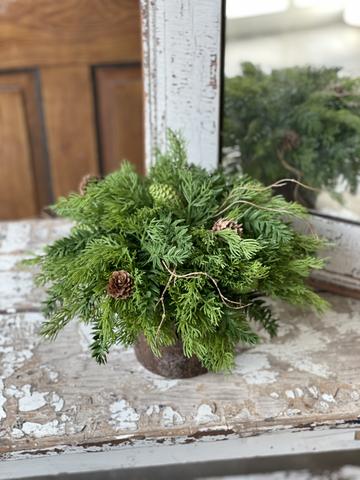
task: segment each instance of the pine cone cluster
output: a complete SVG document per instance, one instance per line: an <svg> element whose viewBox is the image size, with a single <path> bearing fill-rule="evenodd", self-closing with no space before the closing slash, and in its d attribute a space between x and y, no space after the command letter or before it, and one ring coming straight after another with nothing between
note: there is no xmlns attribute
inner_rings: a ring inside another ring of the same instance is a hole
<svg viewBox="0 0 360 480"><path fill-rule="evenodd" d="M81 195L85 195L87 187L92 183L96 183L102 178L100 177L95 175L87 174L81 179L79 186L79 192Z"/></svg>
<svg viewBox="0 0 360 480"><path fill-rule="evenodd" d="M111 275L108 282L107 291L108 295L114 298L119 299L125 299L129 298L132 294L133 290L133 282L131 278L129 273L124 270L114 271Z"/></svg>
<svg viewBox="0 0 360 480"><path fill-rule="evenodd" d="M243 229L242 224L239 224L231 220L220 218L214 224L211 230L215 232L227 229L235 230L238 234L240 236L242 235L243 231Z"/></svg>
<svg viewBox="0 0 360 480"><path fill-rule="evenodd" d="M179 204L179 197L177 193L174 188L170 185L166 184L155 183L149 186L149 192L154 201L155 205L161 206L166 205L173 206Z"/></svg>

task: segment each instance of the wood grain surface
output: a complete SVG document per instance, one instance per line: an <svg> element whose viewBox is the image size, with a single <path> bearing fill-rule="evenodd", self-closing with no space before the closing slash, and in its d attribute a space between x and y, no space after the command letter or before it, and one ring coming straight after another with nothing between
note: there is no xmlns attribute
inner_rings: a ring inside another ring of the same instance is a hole
<svg viewBox="0 0 360 480"><path fill-rule="evenodd" d="M48 141L48 148L51 161L51 165L53 188L55 198L61 195L65 195L72 191L77 191L80 180L84 174L99 174L99 168L97 154L96 133L94 123L94 113L92 93L91 74L90 70L85 66L56 67L45 68L41 71L45 118Z"/></svg>
<svg viewBox="0 0 360 480"><path fill-rule="evenodd" d="M7 0L0 5L0 69L26 67L30 65L64 65L74 63L84 64L104 62L117 62L120 58L126 61L138 61L140 53L140 12L138 2L133 0Z"/></svg>
<svg viewBox="0 0 360 480"><path fill-rule="evenodd" d="M38 100L38 79L36 70L32 70L0 73L0 99L2 94L11 91L17 93L18 101L18 107L21 111L14 109L13 102L2 103L2 121L6 123L0 129L3 135L7 132L0 145L1 153L1 167L2 171L0 186L0 218L7 219L34 215L39 212L41 205L46 205L51 202L52 196L49 169L47 165L46 150L44 146L44 134L42 126L41 110ZM27 160L23 161L26 154Z"/></svg>
<svg viewBox="0 0 360 480"><path fill-rule="evenodd" d="M70 451L75 448L101 449L120 444L128 445L146 441L163 442L176 438L181 442L189 443L208 436L226 438L231 435L244 436L285 429L311 429L324 426L328 428L356 426L360 412L360 357L357 352L360 339L360 302L335 295L326 295L333 308L322 317L277 303L273 306L281 321L279 337L271 341L265 337L260 345L250 349L239 348L232 374L208 374L189 380L166 380L145 370L136 360L132 349L114 348L106 366L99 366L90 357L88 349L90 337L88 329L74 321L58 337L54 343L48 343L37 336L42 317L39 309L44 293L33 286L33 271L17 263L31 251L38 251L42 246L67 232L70 225L62 221L49 220L0 224L0 231L0 379L0 451L4 458L24 456L25 452L42 453L55 448L57 452Z"/></svg>
<svg viewBox="0 0 360 480"><path fill-rule="evenodd" d="M4 90L0 90L0 158L11 158L16 159L16 162L10 162L0 161L0 176L3 184L0 190L0 218L11 218L20 214L31 217L35 215L38 209L36 200L35 183L32 168L32 161L30 141L27 132L24 98L20 89L15 87Z"/></svg>
<svg viewBox="0 0 360 480"><path fill-rule="evenodd" d="M143 95L142 74L140 65L131 65L124 67L120 66L106 67L96 67L95 72L98 106L98 116L100 131L100 138L103 168L106 173L118 168L121 161L125 159L136 165L137 169L140 173L145 173L144 156L144 138L143 115Z"/></svg>

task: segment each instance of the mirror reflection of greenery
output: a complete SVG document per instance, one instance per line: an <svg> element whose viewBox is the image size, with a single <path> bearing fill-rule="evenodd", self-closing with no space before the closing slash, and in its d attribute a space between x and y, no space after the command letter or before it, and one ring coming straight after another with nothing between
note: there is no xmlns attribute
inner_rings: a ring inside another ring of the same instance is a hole
<svg viewBox="0 0 360 480"><path fill-rule="evenodd" d="M225 151L232 152L232 165L238 168L266 184L270 184L282 178L292 178L319 189L327 190L340 201L340 196L334 192L339 181L344 182L351 193L355 193L358 187L360 166L360 79L343 76L339 68L327 68L297 67L275 70L268 74L251 63L242 63L242 75L225 79L223 143ZM314 204L317 193L289 183L281 193L289 199L296 199L311 208Z"/></svg>

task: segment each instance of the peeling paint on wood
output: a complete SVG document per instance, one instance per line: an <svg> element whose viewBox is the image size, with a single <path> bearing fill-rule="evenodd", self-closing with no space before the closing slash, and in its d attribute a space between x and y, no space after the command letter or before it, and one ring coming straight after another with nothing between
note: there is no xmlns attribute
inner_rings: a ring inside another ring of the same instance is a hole
<svg viewBox="0 0 360 480"><path fill-rule="evenodd" d="M64 425L59 423L57 420L54 420L43 424L32 422L25 422L22 427L22 431L25 435L33 437L37 439L39 438L55 436L60 435L64 433Z"/></svg>
<svg viewBox="0 0 360 480"><path fill-rule="evenodd" d="M184 419L180 414L179 412L175 410L170 406L166 406L163 410L161 420L161 425L166 428L172 427L184 424Z"/></svg>
<svg viewBox="0 0 360 480"><path fill-rule="evenodd" d="M103 444L136 444L143 438L171 442L174 437L195 441L205 436L227 437L232 434L247 436L275 429L312 428L317 425L353 425L359 422L360 402L360 359L357 353L360 336L360 301L327 295L334 307L322 319L276 302L273 306L281 322L279 337L271 341L265 336L261 344L249 349L239 348L234 371L229 375L209 374L186 380L163 379L145 370L136 360L133 350L117 347L111 353L107 366L99 366L89 357L89 329L72 321L52 344L37 336L42 319L37 298L44 293L29 289L28 303L22 302L21 311L11 303L11 298L17 299L13 283L8 282L6 311L0 314L0 454L14 456L19 452L35 450L44 451L60 445L82 446L87 449L101 449ZM22 259L28 250L38 250L45 243L63 235L70 227L69 223L53 221L29 222L31 229L0 224L0 237L6 246L16 231L27 231L29 238L20 240L14 250L7 246L8 253L0 253L9 275L27 273L31 284L33 271L4 258L14 256Z"/></svg>
<svg viewBox="0 0 360 480"><path fill-rule="evenodd" d="M110 405L111 419L111 423L116 430L120 430L124 431L128 430L132 431L138 429L138 421L140 417L133 407L131 407L127 401L123 399L120 399Z"/></svg>
<svg viewBox="0 0 360 480"><path fill-rule="evenodd" d="M196 413L195 420L196 424L200 425L205 424L216 422L220 420L218 416L214 412L215 409L211 406L207 404L201 404L198 408Z"/></svg>
<svg viewBox="0 0 360 480"><path fill-rule="evenodd" d="M209 168L217 167L219 150L220 74L221 0L199 0L192 2L185 0L141 0L142 17L145 102L146 163L148 167L152 164L155 149L165 145L167 128L183 132L187 145L190 162Z"/></svg>
<svg viewBox="0 0 360 480"><path fill-rule="evenodd" d="M0 379L0 421L7 416L6 415L4 408L4 405L6 401L6 399L3 394L4 387L4 383L2 379Z"/></svg>

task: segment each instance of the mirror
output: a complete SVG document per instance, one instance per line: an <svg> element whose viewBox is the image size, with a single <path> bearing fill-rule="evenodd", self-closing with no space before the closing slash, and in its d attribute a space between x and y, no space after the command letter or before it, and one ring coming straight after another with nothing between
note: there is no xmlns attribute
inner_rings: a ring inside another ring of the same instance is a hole
<svg viewBox="0 0 360 480"><path fill-rule="evenodd" d="M226 36L224 70L224 95L222 136L223 148L222 152L223 164L228 168L235 168L260 180L268 186L284 178L296 180L283 182L273 189L290 200L298 200L313 212L339 219L360 222L360 0L254 0L248 2L226 0Z"/></svg>

